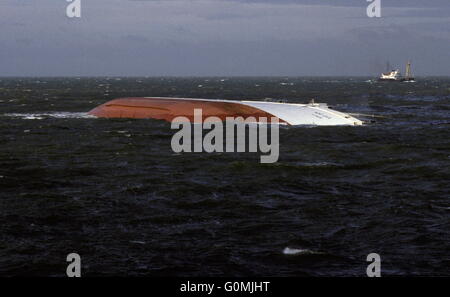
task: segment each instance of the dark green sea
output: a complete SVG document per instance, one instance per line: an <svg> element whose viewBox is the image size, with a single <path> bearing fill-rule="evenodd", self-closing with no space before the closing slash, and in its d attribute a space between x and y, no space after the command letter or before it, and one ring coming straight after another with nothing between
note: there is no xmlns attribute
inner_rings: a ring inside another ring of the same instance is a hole
<svg viewBox="0 0 450 297"><path fill-rule="evenodd" d="M324 77L320 78L297 77L107 78L0 78L0 276L66 276L66 255L75 251L82 257L83 276L366 276L367 254L378 253L381 257L382 275L450 276L450 78L418 78L416 83L379 83L367 78ZM115 97L158 96L260 100L308 103L313 97L316 102L325 102L337 110L355 114L368 124L356 127L281 127L280 132L280 157L276 164L260 164L258 153L173 153L170 144L173 133L169 123L156 120L98 119L87 116L87 111ZM303 250L295 254L284 254L286 248Z"/></svg>

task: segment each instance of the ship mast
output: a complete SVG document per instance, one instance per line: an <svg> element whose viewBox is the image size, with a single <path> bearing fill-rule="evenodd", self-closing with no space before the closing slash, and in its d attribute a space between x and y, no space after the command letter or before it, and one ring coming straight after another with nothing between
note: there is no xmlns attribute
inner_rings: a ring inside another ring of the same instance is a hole
<svg viewBox="0 0 450 297"><path fill-rule="evenodd" d="M405 77L408 79L411 77L411 65L410 61L408 61L406 67Z"/></svg>

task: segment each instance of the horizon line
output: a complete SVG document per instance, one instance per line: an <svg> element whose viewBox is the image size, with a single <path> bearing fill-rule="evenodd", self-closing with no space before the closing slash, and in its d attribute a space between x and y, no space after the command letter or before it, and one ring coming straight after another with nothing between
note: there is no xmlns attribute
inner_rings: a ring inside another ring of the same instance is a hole
<svg viewBox="0 0 450 297"><path fill-rule="evenodd" d="M313 78L331 77L354 78L376 78L379 76L369 75L0 75L0 79L3 78L287 78L285 77L294 78L306 77ZM415 77L427 78L440 77L450 77L450 75L415 75Z"/></svg>

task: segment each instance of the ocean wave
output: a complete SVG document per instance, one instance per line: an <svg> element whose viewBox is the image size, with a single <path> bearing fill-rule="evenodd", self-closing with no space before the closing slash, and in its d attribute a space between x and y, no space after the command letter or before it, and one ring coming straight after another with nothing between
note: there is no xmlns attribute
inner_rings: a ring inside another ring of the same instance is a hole
<svg viewBox="0 0 450 297"><path fill-rule="evenodd" d="M314 255L323 254L323 253L307 249L303 249L291 248L287 247L283 250L283 254L288 255Z"/></svg>
<svg viewBox="0 0 450 297"><path fill-rule="evenodd" d="M83 112L46 112L42 113L7 113L2 115L2 116L7 117L17 118L31 120L39 120L49 118L94 118L96 117L88 114L89 113Z"/></svg>

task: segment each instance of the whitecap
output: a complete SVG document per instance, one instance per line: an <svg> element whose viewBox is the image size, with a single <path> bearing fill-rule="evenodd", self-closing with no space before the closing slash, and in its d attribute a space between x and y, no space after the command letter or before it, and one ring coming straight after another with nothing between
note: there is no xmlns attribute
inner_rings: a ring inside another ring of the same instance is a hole
<svg viewBox="0 0 450 297"><path fill-rule="evenodd" d="M283 250L283 254L288 255L305 255L316 254L320 254L322 253L314 251L307 249L303 249L291 248L287 247Z"/></svg>
<svg viewBox="0 0 450 297"><path fill-rule="evenodd" d="M133 240L134 241L130 241L130 243L141 244L145 244L147 243L143 241Z"/></svg>
<svg viewBox="0 0 450 297"><path fill-rule="evenodd" d="M45 112L43 113L7 113L2 115L2 116L9 117L25 119L30 120L39 120L47 118L95 118L95 116L93 116L85 112Z"/></svg>

